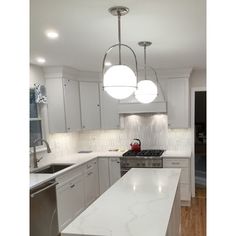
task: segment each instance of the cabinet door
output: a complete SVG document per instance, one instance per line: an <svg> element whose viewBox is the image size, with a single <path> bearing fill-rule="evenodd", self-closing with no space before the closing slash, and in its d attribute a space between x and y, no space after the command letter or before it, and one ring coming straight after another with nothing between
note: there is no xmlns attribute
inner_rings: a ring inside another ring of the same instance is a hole
<svg viewBox="0 0 236 236"><path fill-rule="evenodd" d="M98 196L99 194L99 189L98 174L98 170L97 161L93 161L87 164L87 169L85 179L85 192L86 206L90 205Z"/></svg>
<svg viewBox="0 0 236 236"><path fill-rule="evenodd" d="M121 175L120 170L120 159L118 158L108 158L110 159L109 161L109 165L110 181L110 186L112 186L119 178L120 180Z"/></svg>
<svg viewBox="0 0 236 236"><path fill-rule="evenodd" d="M99 158L98 161L99 180L99 189L100 195L108 189L110 185L109 178L109 158L105 157L107 158Z"/></svg>
<svg viewBox="0 0 236 236"><path fill-rule="evenodd" d="M186 201L190 202L191 201L191 197L190 180L190 160L188 159L181 159L175 158L171 159L167 158L163 160L163 167L166 168L181 168L180 185L180 191L181 201Z"/></svg>
<svg viewBox="0 0 236 236"><path fill-rule="evenodd" d="M173 78L168 80L168 124L170 128L188 128L189 126L189 83L188 78Z"/></svg>
<svg viewBox="0 0 236 236"><path fill-rule="evenodd" d="M65 112L64 105L64 104L63 83L61 78L57 79L48 79L46 80L46 84L48 103L48 111L49 129L50 133L55 133L66 132Z"/></svg>
<svg viewBox="0 0 236 236"><path fill-rule="evenodd" d="M100 93L101 111L101 128L104 129L116 129L120 127L119 122L118 104L119 102L118 100L113 98L110 96L103 90L102 85L100 82Z"/></svg>
<svg viewBox="0 0 236 236"><path fill-rule="evenodd" d="M64 84L64 89L65 103L66 123L67 128L66 126L68 132L73 131L77 131L81 129L81 120L80 107L79 88L79 82L77 81L65 79L63 80Z"/></svg>
<svg viewBox="0 0 236 236"><path fill-rule="evenodd" d="M99 92L98 83L90 82L80 82L80 89L81 107L82 127L82 129L99 129L100 127L100 111Z"/></svg>
<svg viewBox="0 0 236 236"><path fill-rule="evenodd" d="M68 182L64 185L61 187L57 189L57 196L58 216L59 229L60 231L63 229L80 213L84 210L85 204L84 193L84 185L83 178L79 177L81 178L76 178Z"/></svg>

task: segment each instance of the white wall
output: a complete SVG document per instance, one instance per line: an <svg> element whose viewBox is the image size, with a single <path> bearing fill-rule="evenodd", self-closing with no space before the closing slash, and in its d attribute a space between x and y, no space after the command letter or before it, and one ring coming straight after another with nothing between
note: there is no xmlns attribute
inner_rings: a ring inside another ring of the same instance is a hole
<svg viewBox="0 0 236 236"><path fill-rule="evenodd" d="M193 72L191 74L189 83L190 85L190 89L194 87L206 87L206 69L201 69L203 70L193 70Z"/></svg>
<svg viewBox="0 0 236 236"><path fill-rule="evenodd" d="M30 86L31 88L35 86L33 85L36 83L42 84L40 85L45 85L45 82L44 75L42 67L36 65L30 64Z"/></svg>

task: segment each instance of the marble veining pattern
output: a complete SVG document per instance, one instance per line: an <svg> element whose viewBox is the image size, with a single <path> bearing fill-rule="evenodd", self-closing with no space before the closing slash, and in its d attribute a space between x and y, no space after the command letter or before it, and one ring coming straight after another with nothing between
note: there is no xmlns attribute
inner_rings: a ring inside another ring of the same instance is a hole
<svg viewBox="0 0 236 236"><path fill-rule="evenodd" d="M131 170L102 195L80 215L65 228L62 232L62 236L79 235L128 236L141 236L145 235L154 236L165 236L178 183L180 175L180 169L143 169L140 168Z"/></svg>

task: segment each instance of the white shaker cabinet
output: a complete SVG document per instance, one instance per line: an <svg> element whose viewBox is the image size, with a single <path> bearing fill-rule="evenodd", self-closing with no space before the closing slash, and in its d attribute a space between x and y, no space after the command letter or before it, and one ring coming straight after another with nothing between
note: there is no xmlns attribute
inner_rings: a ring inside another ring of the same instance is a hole
<svg viewBox="0 0 236 236"><path fill-rule="evenodd" d="M55 78L46 80L46 85L48 101L48 109L49 129L50 133L58 133L65 132L76 131L81 129L80 111L79 86L79 82L77 81L59 78Z"/></svg>
<svg viewBox="0 0 236 236"><path fill-rule="evenodd" d="M100 127L100 111L99 90L99 84L95 82L80 82L80 88L81 108L82 129L86 130L99 129Z"/></svg>
<svg viewBox="0 0 236 236"><path fill-rule="evenodd" d="M102 86L103 86L101 82L100 84L100 93L101 111L101 128L104 129L116 129L120 127L119 121L119 117L118 108L119 100L113 98L104 91Z"/></svg>
<svg viewBox="0 0 236 236"><path fill-rule="evenodd" d="M57 197L58 213L58 217L59 229L60 231L66 227L73 219L83 211L85 206L84 189L84 184L83 177L76 177L70 180L62 186L57 189Z"/></svg>
<svg viewBox="0 0 236 236"><path fill-rule="evenodd" d="M180 185L180 193L181 203L183 206L186 205L190 205L191 201L191 190L190 171L190 159L188 158L183 158L179 157L181 158L164 158L163 161L163 167L166 168L181 168Z"/></svg>
<svg viewBox="0 0 236 236"><path fill-rule="evenodd" d="M99 195L99 185L98 174L98 170L97 159L87 163L85 169L85 203L86 207L90 205Z"/></svg>
<svg viewBox="0 0 236 236"><path fill-rule="evenodd" d="M98 160L99 179L99 191L100 195L104 193L110 186L109 175L109 159L106 157L99 157Z"/></svg>
<svg viewBox="0 0 236 236"><path fill-rule="evenodd" d="M110 186L112 186L119 178L120 180L121 175L120 170L120 158L116 157L111 157L113 158L109 158L109 168L110 182Z"/></svg>
<svg viewBox="0 0 236 236"><path fill-rule="evenodd" d="M189 79L187 78L170 78L172 79L168 79L168 90L167 95L168 103L167 101L168 107L168 124L169 128L188 128L189 126Z"/></svg>
<svg viewBox="0 0 236 236"><path fill-rule="evenodd" d="M121 177L120 170L120 158L118 157L100 157L98 158L99 174L99 181L100 191L100 195L104 192L117 181Z"/></svg>
<svg viewBox="0 0 236 236"><path fill-rule="evenodd" d="M67 131L76 131L81 129L81 121L80 106L79 87L79 82L77 81L72 80L64 79L64 90L65 106L65 110L67 127Z"/></svg>

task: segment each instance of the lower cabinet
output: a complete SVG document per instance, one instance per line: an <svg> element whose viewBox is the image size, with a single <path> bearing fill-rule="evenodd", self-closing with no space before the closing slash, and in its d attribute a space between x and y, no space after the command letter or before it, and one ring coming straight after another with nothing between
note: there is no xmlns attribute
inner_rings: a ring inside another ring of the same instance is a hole
<svg viewBox="0 0 236 236"><path fill-rule="evenodd" d="M99 173L99 191L100 195L106 191L110 186L109 175L109 161L107 157L101 157L99 158L98 159L98 163L99 169L98 167Z"/></svg>
<svg viewBox="0 0 236 236"><path fill-rule="evenodd" d="M86 164L85 177L85 203L86 207L90 205L99 195L99 186L98 175L98 171L97 158L96 160L90 161L90 162Z"/></svg>
<svg viewBox="0 0 236 236"><path fill-rule="evenodd" d="M107 158L97 158L83 165L68 171L61 175L55 178L58 183L56 188L58 219L59 230L60 232L82 212L86 208L94 201L107 189L120 178L120 158Z"/></svg>
<svg viewBox="0 0 236 236"><path fill-rule="evenodd" d="M57 197L58 211L58 215L59 231L60 231L66 227L72 220L84 210L85 206L84 185L83 176L81 177L76 177L70 180L59 188L57 190Z"/></svg>
<svg viewBox="0 0 236 236"><path fill-rule="evenodd" d="M109 158L109 173L110 179L109 177L110 186L111 186L119 179L120 179L121 176L120 171L120 158L116 157L111 157L113 158Z"/></svg>
<svg viewBox="0 0 236 236"><path fill-rule="evenodd" d="M98 157L99 175L99 184L100 190L99 188L100 194L100 195L104 192L117 181L121 177L120 170L120 158L118 157L100 157L99 159Z"/></svg>
<svg viewBox="0 0 236 236"><path fill-rule="evenodd" d="M165 158L163 161L163 167L166 168L181 168L180 185L180 192L181 204L182 206L186 205L190 205L191 201L191 190L190 171L190 159L188 158Z"/></svg>

